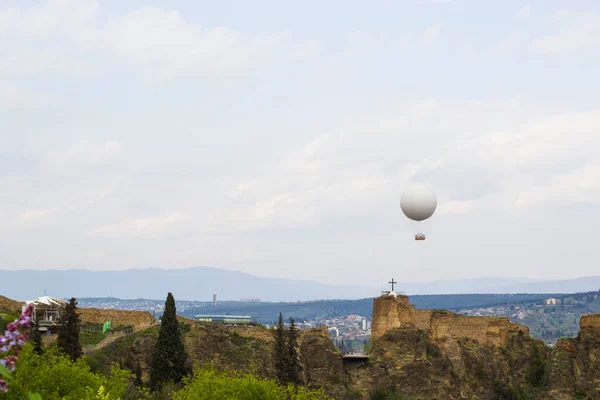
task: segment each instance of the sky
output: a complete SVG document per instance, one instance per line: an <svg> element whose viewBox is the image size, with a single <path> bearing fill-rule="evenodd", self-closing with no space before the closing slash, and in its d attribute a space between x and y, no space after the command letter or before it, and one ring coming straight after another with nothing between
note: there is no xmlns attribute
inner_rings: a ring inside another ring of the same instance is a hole
<svg viewBox="0 0 600 400"><path fill-rule="evenodd" d="M597 275L600 250L597 240L600 207L600 6L597 1L515 1L431 0L315 1L125 1L57 0L45 2L0 0L0 269L71 269L183 268L202 265L237 270L261 276L316 280L325 283L385 284L391 277L403 282L493 276L556 279ZM398 206L402 189L413 183L430 185L437 195L438 207L432 218L422 224L408 222ZM428 234L424 242L413 241L417 230Z"/></svg>

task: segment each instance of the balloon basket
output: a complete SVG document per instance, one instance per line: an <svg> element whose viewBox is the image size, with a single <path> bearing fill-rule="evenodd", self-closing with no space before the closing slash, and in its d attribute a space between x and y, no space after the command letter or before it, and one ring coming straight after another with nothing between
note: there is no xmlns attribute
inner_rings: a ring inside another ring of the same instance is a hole
<svg viewBox="0 0 600 400"><path fill-rule="evenodd" d="M415 236L415 240L417 241L421 241L425 240L425 235L423 234L416 234Z"/></svg>

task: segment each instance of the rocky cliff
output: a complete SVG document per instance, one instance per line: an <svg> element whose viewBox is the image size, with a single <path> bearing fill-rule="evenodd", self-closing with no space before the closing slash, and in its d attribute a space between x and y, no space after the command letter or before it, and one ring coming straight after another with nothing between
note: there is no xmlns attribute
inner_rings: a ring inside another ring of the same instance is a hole
<svg viewBox="0 0 600 400"><path fill-rule="evenodd" d="M580 320L580 332L576 338L560 339L557 343L550 358L548 373L548 384L549 394L552 398L561 399L581 398L600 399L600 314L583 315Z"/></svg>
<svg viewBox="0 0 600 400"><path fill-rule="evenodd" d="M351 372L353 381L360 387L364 399L374 395L383 397L391 393L409 398L422 399L600 399L600 314L582 316L580 323L580 332L577 338L560 340L554 349L547 348L541 341L530 338L528 328L511 323L507 318L465 317L448 311L418 310L410 305L406 296L383 296L374 300L373 342L369 365Z"/></svg>

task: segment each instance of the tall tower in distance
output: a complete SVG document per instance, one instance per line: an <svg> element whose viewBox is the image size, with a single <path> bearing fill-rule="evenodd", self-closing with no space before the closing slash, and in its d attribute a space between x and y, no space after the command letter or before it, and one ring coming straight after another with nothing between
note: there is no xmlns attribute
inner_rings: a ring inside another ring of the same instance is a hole
<svg viewBox="0 0 600 400"><path fill-rule="evenodd" d="M213 306L216 306L217 300L217 294L213 294Z"/></svg>

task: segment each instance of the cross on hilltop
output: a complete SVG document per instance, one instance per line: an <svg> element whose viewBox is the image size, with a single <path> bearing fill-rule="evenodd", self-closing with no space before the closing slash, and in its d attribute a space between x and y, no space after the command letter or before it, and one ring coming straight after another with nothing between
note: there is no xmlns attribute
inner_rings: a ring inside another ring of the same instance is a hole
<svg viewBox="0 0 600 400"><path fill-rule="evenodd" d="M399 282L395 282L394 279L393 277L392 280L389 282L387 282L391 284L391 290L393 293L394 289L394 284L398 283Z"/></svg>

